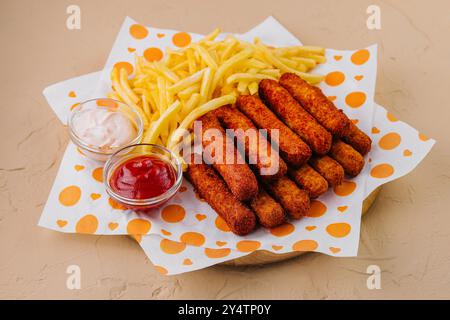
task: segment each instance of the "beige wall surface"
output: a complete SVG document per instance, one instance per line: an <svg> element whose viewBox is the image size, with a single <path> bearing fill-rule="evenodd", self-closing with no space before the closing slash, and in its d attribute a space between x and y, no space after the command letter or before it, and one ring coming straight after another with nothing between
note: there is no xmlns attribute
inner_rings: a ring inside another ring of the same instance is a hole
<svg viewBox="0 0 450 320"><path fill-rule="evenodd" d="M125 299L163 299L186 298L202 299L247 298L287 299L408 298L450 298L450 106L448 99L450 88L450 2L446 0L421 1L417 0L361 1L354 0L276 1L270 0L248 1L239 0L217 1L131 1L106 0L34 1L1 0L0 5L0 144L0 298ZM125 237L85 236L58 233L37 227L37 223L55 176L68 139L66 130L50 109L41 93L45 87L58 81L101 69L126 14L146 25L205 33L218 26L229 32L244 32L272 14L305 43L341 49L359 48L376 42L379 46L379 63L376 101L438 142L428 157L409 175L386 185L372 208L363 219L359 255L354 258L334 258L319 254L310 254L285 262L259 267L214 267L182 275L166 277L158 274L135 242ZM366 26L366 9L372 3L381 7L382 30L368 30ZM66 7L75 3L81 7L81 30L67 30L66 25ZM66 289L66 268L72 264L79 265L82 271L81 290ZM373 263L382 269L382 289L368 290L366 268Z"/></svg>

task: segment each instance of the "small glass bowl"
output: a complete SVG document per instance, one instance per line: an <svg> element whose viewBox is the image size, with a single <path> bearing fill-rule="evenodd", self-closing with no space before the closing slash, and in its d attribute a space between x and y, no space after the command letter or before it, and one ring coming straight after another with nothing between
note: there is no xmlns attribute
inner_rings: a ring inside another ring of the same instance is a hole
<svg viewBox="0 0 450 320"><path fill-rule="evenodd" d="M121 101L107 98L98 98L85 101L76 106L71 113L68 120L69 134L72 141L80 150L84 154L88 157L97 161L106 162L110 156L120 149L127 145L135 144L140 142L142 138L144 128L142 119L138 112ZM77 119L83 111L89 110L95 108L102 108L114 112L122 112L132 123L135 128L136 136L131 139L126 144L112 147L101 147L92 145L83 140L76 132L75 125Z"/></svg>
<svg viewBox="0 0 450 320"><path fill-rule="evenodd" d="M182 165L178 157L173 152L166 148L155 144L146 144L136 144L124 147L113 154L105 164L103 176L105 187L107 192L112 199L129 209L136 211L147 211L161 206L173 197L181 186L183 174ZM176 177L175 181L171 188L159 196L145 199L133 199L124 197L115 192L111 186L110 181L112 175L119 165L128 160L142 155L153 156L159 158L172 166L175 171Z"/></svg>

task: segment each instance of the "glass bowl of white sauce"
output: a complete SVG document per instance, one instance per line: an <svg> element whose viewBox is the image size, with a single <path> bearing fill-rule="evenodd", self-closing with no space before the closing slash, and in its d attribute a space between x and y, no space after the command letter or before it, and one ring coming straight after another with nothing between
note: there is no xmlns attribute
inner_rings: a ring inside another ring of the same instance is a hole
<svg viewBox="0 0 450 320"><path fill-rule="evenodd" d="M140 143L143 133L143 122L138 112L123 102L107 98L100 98L84 101L72 110L68 120L69 134L72 141L78 147L80 152L92 159L104 162L113 154L118 150L128 145Z"/></svg>

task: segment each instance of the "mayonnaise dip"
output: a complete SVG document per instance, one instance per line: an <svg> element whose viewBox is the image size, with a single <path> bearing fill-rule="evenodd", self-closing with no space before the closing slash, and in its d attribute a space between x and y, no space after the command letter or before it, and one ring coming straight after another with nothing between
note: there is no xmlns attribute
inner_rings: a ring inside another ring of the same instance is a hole
<svg viewBox="0 0 450 320"><path fill-rule="evenodd" d="M73 119L73 130L80 140L81 139L84 143L97 148L113 148L123 146L127 144L137 136L136 129L128 118L121 111L113 111L102 108L92 108L80 111L76 118Z"/></svg>

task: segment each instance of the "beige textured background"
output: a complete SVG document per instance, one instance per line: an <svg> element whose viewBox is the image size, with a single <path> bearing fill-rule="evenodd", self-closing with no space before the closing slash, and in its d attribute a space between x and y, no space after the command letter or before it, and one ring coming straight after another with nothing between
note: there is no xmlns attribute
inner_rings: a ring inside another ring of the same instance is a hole
<svg viewBox="0 0 450 320"><path fill-rule="evenodd" d="M335 1L327 0L303 1L262 0L256 1L231 0L223 1L86 1L33 1L1 0L0 5L0 144L0 298L110 298L114 299L147 298L165 299L170 298L273 298L277 299L330 298L450 298L450 148L450 107L448 101L450 85L450 3L446 0ZM44 87L64 79L101 69L125 15L131 16L143 24L206 33L218 25L228 32L243 32L272 14L306 43L344 49L357 48L377 42L380 46L379 73L376 100L400 118L439 141L431 153L413 173L386 186L373 207L363 221L359 257L339 259L313 253L290 261L262 267L235 268L216 267L177 276L165 277L158 274L135 242L125 237L85 236L61 234L36 227L37 222L55 176L68 139L67 132L49 108L41 93ZM382 31L369 31L366 27L366 7L373 2L380 5L382 13ZM70 31L65 28L66 8L69 4L79 4L82 12L82 30ZM66 269L69 264L78 264L82 271L82 290L66 290ZM382 290L366 289L366 267L376 263L382 270Z"/></svg>

